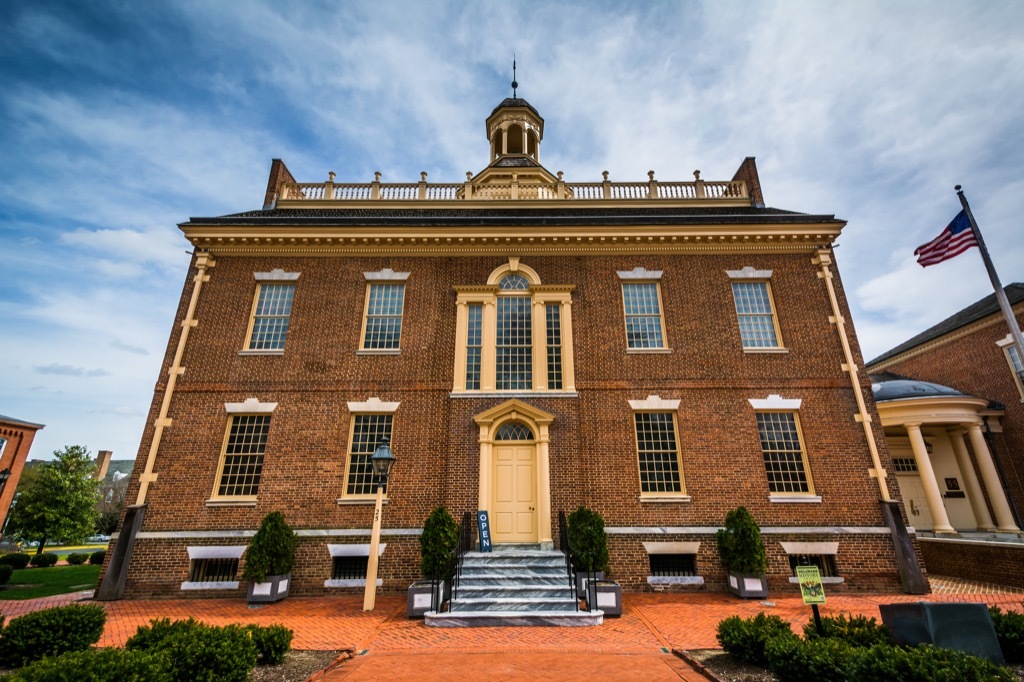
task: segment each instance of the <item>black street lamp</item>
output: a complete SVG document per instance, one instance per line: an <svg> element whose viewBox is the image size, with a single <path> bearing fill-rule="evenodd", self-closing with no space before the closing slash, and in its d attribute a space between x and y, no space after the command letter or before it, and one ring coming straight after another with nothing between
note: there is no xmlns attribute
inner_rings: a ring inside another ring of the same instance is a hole
<svg viewBox="0 0 1024 682"><path fill-rule="evenodd" d="M364 593L364 611L373 610L375 603L376 587L382 511L383 492L388 480L391 468L396 459L390 447L388 438L384 437L370 459L373 474L376 485L376 497L372 532L367 567L366 579Z"/></svg>

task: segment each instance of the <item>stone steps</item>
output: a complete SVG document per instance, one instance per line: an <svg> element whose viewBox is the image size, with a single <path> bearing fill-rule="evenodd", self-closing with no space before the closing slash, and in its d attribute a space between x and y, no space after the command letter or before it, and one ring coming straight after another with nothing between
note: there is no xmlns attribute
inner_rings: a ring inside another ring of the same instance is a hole
<svg viewBox="0 0 1024 682"><path fill-rule="evenodd" d="M560 552L532 547L517 546L513 548L503 548L492 553L470 552L463 557L460 582L446 612L425 614L425 624L435 627L528 626L558 626L599 625L603 620L603 612L578 611L566 569L564 555Z"/></svg>

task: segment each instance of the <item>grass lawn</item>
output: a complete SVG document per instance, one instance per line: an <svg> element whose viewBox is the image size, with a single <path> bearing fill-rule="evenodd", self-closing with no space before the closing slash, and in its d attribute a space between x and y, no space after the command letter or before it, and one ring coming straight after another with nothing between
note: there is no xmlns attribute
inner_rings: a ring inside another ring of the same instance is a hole
<svg viewBox="0 0 1024 682"><path fill-rule="evenodd" d="M28 568L14 571L8 584L0 587L0 600L22 600L68 593L95 588L101 567L87 564L78 566L59 566L44 568Z"/></svg>

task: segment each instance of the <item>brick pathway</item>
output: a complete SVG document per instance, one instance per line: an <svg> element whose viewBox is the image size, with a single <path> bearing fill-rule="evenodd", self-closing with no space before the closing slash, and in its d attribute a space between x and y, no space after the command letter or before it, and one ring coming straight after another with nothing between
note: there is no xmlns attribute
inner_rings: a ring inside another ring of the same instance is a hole
<svg viewBox="0 0 1024 682"><path fill-rule="evenodd" d="M179 619L193 617L212 624L242 623L283 624L295 631L295 649L354 651L356 655L320 678L327 682L395 679L442 680L456 675L468 680L486 676L514 679L559 680L615 678L626 680L703 680L671 650L718 648L714 632L719 621L733 614L745 617L764 611L784 617L799 631L810 618L810 609L794 595L773 597L769 605L724 594L642 594L625 594L623 616L598 627L554 628L430 628L405 617L405 597L379 596L374 612L362 612L362 597L291 598L258 608L249 608L243 599L97 602L107 608L108 620L100 646L120 646L141 625L158 616ZM975 592L934 593L926 596L865 594L832 595L821 609L823 615L847 614L878 617L879 603L925 601L973 601L1024 612L1024 594L1016 592L987 593L981 588L964 585ZM0 612L9 619L26 612L89 598L89 592L25 601L0 601ZM942 592L955 587L958 583L935 581Z"/></svg>

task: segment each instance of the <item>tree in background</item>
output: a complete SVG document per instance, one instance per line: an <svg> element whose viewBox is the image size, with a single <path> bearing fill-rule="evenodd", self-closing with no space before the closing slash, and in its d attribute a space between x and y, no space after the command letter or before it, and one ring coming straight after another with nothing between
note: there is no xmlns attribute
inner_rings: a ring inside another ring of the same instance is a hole
<svg viewBox="0 0 1024 682"><path fill-rule="evenodd" d="M109 472L107 477L101 484L98 495L96 533L103 535L110 535L116 530L123 507L130 475L115 471Z"/></svg>
<svg viewBox="0 0 1024 682"><path fill-rule="evenodd" d="M47 541L58 539L72 543L82 543L94 530L96 518L96 506L100 481L94 479L95 464L86 447L75 445L54 452L54 460L38 466L38 474L28 487L20 493L17 505L11 510L8 531L23 540L39 540L37 554L42 554Z"/></svg>

